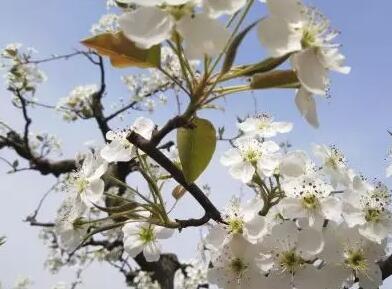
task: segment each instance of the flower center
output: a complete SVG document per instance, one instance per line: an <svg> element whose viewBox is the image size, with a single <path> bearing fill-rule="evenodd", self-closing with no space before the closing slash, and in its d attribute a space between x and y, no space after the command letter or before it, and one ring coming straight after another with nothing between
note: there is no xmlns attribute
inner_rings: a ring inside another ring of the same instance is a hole
<svg viewBox="0 0 392 289"><path fill-rule="evenodd" d="M318 208L319 206L319 202L317 197L313 194L308 194L302 198L302 202L303 206L307 209L309 209L313 210Z"/></svg>
<svg viewBox="0 0 392 289"><path fill-rule="evenodd" d="M148 243L154 241L156 237L155 238L155 234L153 228L149 227L142 227L139 232L139 237L144 243Z"/></svg>
<svg viewBox="0 0 392 289"><path fill-rule="evenodd" d="M172 15L177 21L181 19L183 16L192 14L194 6L193 4L189 3L186 4L173 6L171 5L166 5L162 6L162 9L166 11Z"/></svg>
<svg viewBox="0 0 392 289"><path fill-rule="evenodd" d="M365 215L365 219L367 222L371 222L376 223L380 221L381 217L381 211L378 209L370 208L366 210Z"/></svg>
<svg viewBox="0 0 392 289"><path fill-rule="evenodd" d="M316 46L316 33L312 27L308 27L303 30L303 32L301 42L302 48L304 49Z"/></svg>
<svg viewBox="0 0 392 289"><path fill-rule="evenodd" d="M364 255L362 250L358 249L359 250L348 249L350 250L346 251L346 257L344 263L349 267L354 270L359 271L365 271L367 268L367 264L366 259Z"/></svg>
<svg viewBox="0 0 392 289"><path fill-rule="evenodd" d="M252 150L249 150L245 152L244 158L248 161L252 163L256 162L259 159L260 155L261 154L256 151Z"/></svg>
<svg viewBox="0 0 392 289"><path fill-rule="evenodd" d="M244 221L241 219L237 218L233 218L228 221L228 228L230 233L238 234L242 234L243 232Z"/></svg>
<svg viewBox="0 0 392 289"><path fill-rule="evenodd" d="M248 265L239 258L238 257L233 259L232 258L230 265L231 270L237 275L240 275L244 273L248 267Z"/></svg>
<svg viewBox="0 0 392 289"><path fill-rule="evenodd" d="M294 273L304 264L304 260L293 250L292 250L281 253L279 257L279 264L283 271L287 271L293 274Z"/></svg>
<svg viewBox="0 0 392 289"><path fill-rule="evenodd" d="M85 191L87 188L89 184L89 181L85 178L81 178L81 177L76 179L75 184L76 189L79 194Z"/></svg>

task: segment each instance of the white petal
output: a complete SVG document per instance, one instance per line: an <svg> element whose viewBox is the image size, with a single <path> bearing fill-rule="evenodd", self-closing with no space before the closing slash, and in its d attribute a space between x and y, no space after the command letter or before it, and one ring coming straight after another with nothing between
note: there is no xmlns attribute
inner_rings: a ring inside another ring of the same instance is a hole
<svg viewBox="0 0 392 289"><path fill-rule="evenodd" d="M324 217L329 220L339 223L342 221L342 201L335 197L330 196L322 200L321 201L321 207Z"/></svg>
<svg viewBox="0 0 392 289"><path fill-rule="evenodd" d="M251 181L254 174L255 173L255 169L253 165L247 162L242 162L232 166L229 170L230 174L236 179L238 179L242 181L243 183L247 183Z"/></svg>
<svg viewBox="0 0 392 289"><path fill-rule="evenodd" d="M131 257L135 257L143 251L143 246L144 246L143 242L139 239L135 238L126 238L124 241L124 249Z"/></svg>
<svg viewBox="0 0 392 289"><path fill-rule="evenodd" d="M132 222L133 223L129 223L125 224L122 228L122 231L124 235L124 237L127 237L133 235L135 236L139 234L140 230L140 223L136 223Z"/></svg>
<svg viewBox="0 0 392 289"><path fill-rule="evenodd" d="M297 94L295 100L296 105L301 114L308 122L310 124L314 127L317 128L319 127L319 123L317 113L316 103L314 99L314 98L310 92L303 88L300 88L297 92Z"/></svg>
<svg viewBox="0 0 392 289"><path fill-rule="evenodd" d="M185 53L188 58L193 59L200 59L206 55L213 57L219 54L227 44L231 33L225 28L225 26L218 21L210 18L205 14L197 14L193 16L189 15L182 17L180 21L177 24L177 30L184 39L185 43Z"/></svg>
<svg viewBox="0 0 392 289"><path fill-rule="evenodd" d="M257 130L258 120L254 118L247 118L246 120L242 122L237 124L237 127L242 131L245 133L251 133Z"/></svg>
<svg viewBox="0 0 392 289"><path fill-rule="evenodd" d="M226 14L231 15L238 11L239 10L245 5L247 1L245 0L204 0L203 3L203 7L206 11L209 16L213 18L217 18L221 16Z"/></svg>
<svg viewBox="0 0 392 289"><path fill-rule="evenodd" d="M131 160L132 158L132 154L130 149L131 145L132 144L129 144L130 148L125 148L123 143L117 140L114 140L110 143L105 145L102 149L100 153L101 157L105 160L110 163L117 162L126 162Z"/></svg>
<svg viewBox="0 0 392 289"><path fill-rule="evenodd" d="M261 21L258 28L258 34L260 41L266 48L272 57L279 57L284 55L290 52L297 51L301 49L301 35L292 29L290 25L282 19L274 16L269 16Z"/></svg>
<svg viewBox="0 0 392 289"><path fill-rule="evenodd" d="M291 198L285 197L287 198L282 199L278 205L278 208L283 217L290 219L303 218L307 216L306 213L305 209L302 207L301 202L299 199L295 198Z"/></svg>
<svg viewBox="0 0 392 289"><path fill-rule="evenodd" d="M153 131L155 129L155 125L153 121L147 118L143 117L138 117L133 124L131 129L146 139L150 139Z"/></svg>
<svg viewBox="0 0 392 289"><path fill-rule="evenodd" d="M155 262L159 261L160 257L160 249L157 243L155 242L150 242L146 244L143 250L143 253L145 257L147 262Z"/></svg>
<svg viewBox="0 0 392 289"><path fill-rule="evenodd" d="M246 232L245 233L249 242L253 243L254 244L259 241L262 236L267 232L267 227L266 223L265 218L259 215L255 215L252 219L245 223Z"/></svg>
<svg viewBox="0 0 392 289"><path fill-rule="evenodd" d="M242 162L242 157L238 151L239 150L234 148L227 151L221 156L220 161L224 166L231 166L238 163Z"/></svg>
<svg viewBox="0 0 392 289"><path fill-rule="evenodd" d="M81 194L81 197L86 206L91 207L92 203L97 204L102 200L104 189L104 181L100 179L96 179L96 180L91 181L88 187L85 192Z"/></svg>
<svg viewBox="0 0 392 289"><path fill-rule="evenodd" d="M286 156L285 155L281 161L279 169L281 174L285 176L292 177L298 177L301 175L305 174L306 170L307 162L307 157L305 153L301 151L295 151L293 152L289 152Z"/></svg>
<svg viewBox="0 0 392 289"><path fill-rule="evenodd" d="M280 148L278 144L272 141L266 141L262 143L262 148L268 153L274 153L280 150Z"/></svg>
<svg viewBox="0 0 392 289"><path fill-rule="evenodd" d="M391 234L391 230L392 228L390 224L384 224L382 222L378 223L368 223L360 227L358 231L362 235L372 241L381 244L381 243L387 236Z"/></svg>
<svg viewBox="0 0 392 289"><path fill-rule="evenodd" d="M323 65L320 61L316 49L307 49L294 54L291 58L293 66L297 73L297 76L301 83L304 88L310 92L319 95L325 95L328 82L328 71Z"/></svg>
<svg viewBox="0 0 392 289"><path fill-rule="evenodd" d="M369 262L368 267L365 274L361 272L358 274L359 284L360 288L366 289L370 289L379 288L382 284L383 283L382 278L382 273L379 266L377 264Z"/></svg>
<svg viewBox="0 0 392 289"><path fill-rule="evenodd" d="M280 133L286 133L290 132L293 128L293 124L288 122L276 122L272 123L272 125L275 130Z"/></svg>
<svg viewBox="0 0 392 289"><path fill-rule="evenodd" d="M282 18L284 20L289 23L295 23L299 22L303 19L303 15L302 13L304 8L298 0L268 0L267 3L269 10L270 11L272 15Z"/></svg>
<svg viewBox="0 0 392 289"><path fill-rule="evenodd" d="M343 217L345 221L350 228L355 227L355 226L365 224L366 221L362 212L351 206L350 205L350 210L345 210L343 213Z"/></svg>
<svg viewBox="0 0 392 289"><path fill-rule="evenodd" d="M324 244L322 232L318 231L318 230L307 227L308 228L303 228L300 232L298 236L298 239L297 250L299 250L304 258L308 259L318 254L323 250Z"/></svg>
<svg viewBox="0 0 392 289"><path fill-rule="evenodd" d="M155 234L158 239L167 239L171 237L174 233L175 231L172 229L167 228L159 226L157 226L153 229L155 230Z"/></svg>
<svg viewBox="0 0 392 289"><path fill-rule="evenodd" d="M131 4L135 4L140 6L151 7L161 5L165 3L167 1L163 0L126 0L126 3Z"/></svg>
<svg viewBox="0 0 392 289"><path fill-rule="evenodd" d="M170 38L172 30L175 22L169 14L155 7L140 7L135 10L125 13L119 17L119 25L125 36L136 43L141 48L146 49L158 44L165 40Z"/></svg>

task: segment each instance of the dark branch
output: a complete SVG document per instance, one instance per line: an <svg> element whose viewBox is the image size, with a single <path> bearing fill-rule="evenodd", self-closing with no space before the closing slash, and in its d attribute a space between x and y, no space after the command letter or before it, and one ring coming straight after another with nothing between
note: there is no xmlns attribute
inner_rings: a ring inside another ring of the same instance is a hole
<svg viewBox="0 0 392 289"><path fill-rule="evenodd" d="M150 142L141 136L132 131L128 138L129 141L144 152L161 166L169 172L173 178L189 192L198 202L204 209L208 217L218 222L222 222L220 213L217 209L199 187L194 183L187 183L183 174L161 151L157 148L153 142Z"/></svg>
<svg viewBox="0 0 392 289"><path fill-rule="evenodd" d="M88 59L94 64L99 66L100 76L100 90L93 94L91 107L93 112L94 117L105 140L106 133L110 130L110 129L107 123L107 121L103 113L102 98L104 96L106 88L105 77L105 71L104 67L103 58L100 56L98 56L98 62L94 61L88 54Z"/></svg>

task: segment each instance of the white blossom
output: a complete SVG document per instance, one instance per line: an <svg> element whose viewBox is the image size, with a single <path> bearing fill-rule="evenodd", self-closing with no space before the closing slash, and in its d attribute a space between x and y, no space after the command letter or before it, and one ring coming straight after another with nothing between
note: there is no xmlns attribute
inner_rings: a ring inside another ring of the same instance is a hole
<svg viewBox="0 0 392 289"><path fill-rule="evenodd" d="M217 55L225 46L229 38L229 31L218 21L207 16L206 14L193 12L197 2L192 0L173 0L169 1L130 1L139 5L139 7L120 16L119 22L120 27L126 36L142 48L149 48L171 38L173 32L177 31L185 41L185 53L190 59L201 58L206 54L211 57Z"/></svg>
<svg viewBox="0 0 392 289"><path fill-rule="evenodd" d="M323 163L322 168L325 173L330 176L332 184L335 188L340 184L344 186L348 186L351 181L350 176L344 155L334 146L328 147L324 145L313 145L313 151L314 155L321 159Z"/></svg>
<svg viewBox="0 0 392 289"><path fill-rule="evenodd" d="M245 134L251 136L256 136L262 138L268 138L276 136L279 133L287 133L291 131L293 126L291 123L285 122L275 122L269 115L263 114L256 117L251 118L247 118L246 120L242 122L237 124L238 128Z"/></svg>
<svg viewBox="0 0 392 289"><path fill-rule="evenodd" d="M318 126L318 121L315 103L312 94L325 95L328 84L329 86L328 72L332 70L343 73L348 73L351 69L343 65L344 57L339 51L339 45L332 42L338 33L329 28L329 22L324 16L314 9L306 6L297 0L266 0L270 12L269 16L261 21L259 28L259 38L269 51L272 56L279 57L292 52L291 59L292 64L302 86L297 95L296 99L296 103L302 115L307 119L309 123L316 127Z"/></svg>
<svg viewBox="0 0 392 289"><path fill-rule="evenodd" d="M207 278L210 283L215 284L221 288L230 289L246 289L269 288L267 285L267 280L263 274L261 274L260 270L257 266L255 261L259 251L259 247L248 242L240 236L235 236L229 243L225 244L218 255L211 262L213 268L209 268Z"/></svg>
<svg viewBox="0 0 392 289"><path fill-rule="evenodd" d="M227 225L215 224L209 228L209 233L206 238L207 244L217 250L219 255L221 246L229 242L234 237L237 235L241 235L248 241L254 244L258 242L263 236L266 233L267 227L264 217L258 215L263 208L263 201L259 198L255 198L248 201L244 204L241 204L239 198L233 198L223 214L223 218Z"/></svg>
<svg viewBox="0 0 392 289"><path fill-rule="evenodd" d="M387 187L381 183L374 186L364 181L359 177L355 177L354 179L352 188L345 191L343 199L344 203L343 217L350 228L353 227L358 227L359 233L369 239L380 244L391 232L392 228L392 214L390 210L391 200L391 196Z"/></svg>
<svg viewBox="0 0 392 289"><path fill-rule="evenodd" d="M291 179L282 184L286 197L282 199L278 205L280 211L283 217L291 219L302 218L308 218L310 226L318 226L321 227L325 219L340 223L342 219L342 202L335 196L331 195L332 187L326 183L321 179L314 175L304 175L304 176Z"/></svg>
<svg viewBox="0 0 392 289"><path fill-rule="evenodd" d="M155 129L155 125L152 120L142 117L138 117L135 121L133 125L128 129L120 131L109 131L106 135L106 139L110 142L103 147L101 151L101 157L110 163L115 162L125 162L130 161L134 157L136 152L134 147L127 139L128 135L133 131L137 133L146 139L150 139L153 131Z"/></svg>
<svg viewBox="0 0 392 289"><path fill-rule="evenodd" d="M382 276L380 268L377 262L381 260L385 255L384 246L371 241L359 234L358 230L349 228L344 224L337 226L328 226L325 230L324 234L325 246L324 250L320 255L326 263L326 266L321 269L334 278L329 278L329 287L327 289L341 288L340 287L346 279L353 279L358 278L360 288L369 289L378 288L382 283Z"/></svg>
<svg viewBox="0 0 392 289"><path fill-rule="evenodd" d="M79 195L81 201L88 207L92 207L93 203L98 204L101 200L103 195L104 189L104 182L101 178L106 171L108 164L100 157L98 153L94 154L91 151L85 154L81 167L75 172L71 173L67 181L67 189Z"/></svg>
<svg viewBox="0 0 392 289"><path fill-rule="evenodd" d="M244 137L235 141L235 148L231 149L224 153L221 159L221 163L225 166L229 166L229 173L235 178L240 180L245 183L247 183L251 181L256 171L263 176L271 176L278 165L279 161L275 154L279 150L279 146L274 141L269 141L261 142L255 139Z"/></svg>
<svg viewBox="0 0 392 289"><path fill-rule="evenodd" d="M275 225L272 229L270 235L266 236L261 244L262 248L261 256L258 260L258 265L262 271L269 274L268 278L270 282L267 288L274 289L290 289L294 287L297 289L310 289L317 288L317 270L309 261L314 260L323 249L324 243L322 233L310 228L306 227L299 230L292 221L287 221L282 224Z"/></svg>
<svg viewBox="0 0 392 289"><path fill-rule="evenodd" d="M133 223L128 223L124 226L122 230L124 235L124 249L131 257L135 257L142 252L144 256L148 262L154 262L159 260L161 251L159 242L157 241L160 239L165 239L169 238L174 234L174 230L163 227L141 222Z"/></svg>

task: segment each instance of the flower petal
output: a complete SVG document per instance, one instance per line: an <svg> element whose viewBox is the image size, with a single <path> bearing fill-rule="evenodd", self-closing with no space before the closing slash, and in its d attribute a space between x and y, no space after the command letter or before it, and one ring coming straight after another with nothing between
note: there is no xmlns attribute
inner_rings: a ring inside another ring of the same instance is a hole
<svg viewBox="0 0 392 289"><path fill-rule="evenodd" d="M119 18L119 25L125 36L136 43L140 48L147 49L155 45L159 44L163 41L170 38L172 30L175 22L169 14L155 7L140 7L132 11L122 14Z"/></svg>
<svg viewBox="0 0 392 289"><path fill-rule="evenodd" d="M301 35L292 29L290 25L282 19L278 17L273 16L269 16L261 21L258 28L258 34L260 42L265 46L272 57L279 57L284 55L290 52L297 51L301 49Z"/></svg>
<svg viewBox="0 0 392 289"><path fill-rule="evenodd" d="M220 53L227 43L230 37L230 32L219 21L210 18L205 14L197 14L193 16L191 15L184 16L177 24L177 30L184 39L185 43L185 53L188 58L193 59L199 59L206 55L213 57Z"/></svg>
<svg viewBox="0 0 392 289"><path fill-rule="evenodd" d="M302 85L308 91L317 95L325 95L328 82L328 71L323 65L318 56L317 49L306 49L294 54L291 58L293 66Z"/></svg>
<svg viewBox="0 0 392 289"><path fill-rule="evenodd" d="M318 128L319 126L316 104L314 98L310 92L303 88L300 88L297 92L297 94L295 100L296 105L301 114L313 127Z"/></svg>

